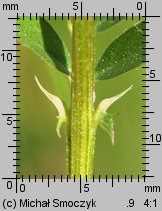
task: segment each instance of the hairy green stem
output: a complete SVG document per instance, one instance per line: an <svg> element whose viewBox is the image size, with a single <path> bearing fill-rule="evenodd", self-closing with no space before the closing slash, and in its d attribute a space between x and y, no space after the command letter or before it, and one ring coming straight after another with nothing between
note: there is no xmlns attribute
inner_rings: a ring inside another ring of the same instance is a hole
<svg viewBox="0 0 162 211"><path fill-rule="evenodd" d="M71 177L79 178L81 174L82 178L86 177L91 178L93 171L94 150L95 144L95 140L93 114L93 103L94 81L94 21L92 17L87 18L83 17L81 21L79 17L77 19L73 19L72 42L72 80L71 87L72 99L71 122L71 173L70 171Z"/></svg>
<svg viewBox="0 0 162 211"><path fill-rule="evenodd" d="M68 175L69 180L71 177L71 141L70 126L70 121L69 124L67 126L66 133L67 131L66 138L66 171Z"/></svg>

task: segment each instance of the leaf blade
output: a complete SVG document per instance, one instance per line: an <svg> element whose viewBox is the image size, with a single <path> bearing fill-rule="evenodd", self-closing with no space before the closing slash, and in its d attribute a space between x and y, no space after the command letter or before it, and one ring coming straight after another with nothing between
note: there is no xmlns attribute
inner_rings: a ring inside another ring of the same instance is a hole
<svg viewBox="0 0 162 211"><path fill-rule="evenodd" d="M117 17L116 15L113 19L112 15L107 21L107 17L103 16L105 17L102 17L101 21L100 18L101 17L95 17L97 18L96 21L97 22L96 25L96 31L98 32L102 32L108 29L121 22L125 17L123 16L120 17L120 20L119 19L118 15Z"/></svg>
<svg viewBox="0 0 162 211"><path fill-rule="evenodd" d="M20 31L19 36L20 34L20 41L21 43L35 51L40 57L50 65L53 67L54 64L58 70L66 74L70 75L71 69L71 65L70 56L66 47L56 32L50 25L47 21L40 18L40 21L36 20L29 20L28 18L26 20L22 20L22 19L18 20L19 26L17 26L18 30Z"/></svg>
<svg viewBox="0 0 162 211"><path fill-rule="evenodd" d="M68 51L64 44L56 32L50 25L47 21L40 18L40 23L42 35L44 43L44 47L46 51L52 60L55 64L57 69L67 74L69 74L70 71L71 73L71 68L70 55L68 52Z"/></svg>
<svg viewBox="0 0 162 211"><path fill-rule="evenodd" d="M138 23L130 28L124 32L113 41L106 49L98 63L96 67L96 79L101 80L106 80L111 79L132 69L139 66L142 62L143 57L142 54L142 48L144 45L142 42L142 34L143 34L142 30L143 26L142 23Z"/></svg>

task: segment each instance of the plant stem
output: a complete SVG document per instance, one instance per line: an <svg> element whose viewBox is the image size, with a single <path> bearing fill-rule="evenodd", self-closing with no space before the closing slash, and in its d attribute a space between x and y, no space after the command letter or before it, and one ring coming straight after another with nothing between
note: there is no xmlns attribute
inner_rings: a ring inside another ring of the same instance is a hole
<svg viewBox="0 0 162 211"><path fill-rule="evenodd" d="M70 128L70 124L68 124L67 127L67 131L66 138L67 136L66 141L66 170L68 173L69 180L71 177L71 139Z"/></svg>
<svg viewBox="0 0 162 211"><path fill-rule="evenodd" d="M93 102L94 80L94 20L91 16L87 21L87 17L83 17L81 21L79 16L77 19L73 19L72 45L72 81L71 85L72 97L71 123L71 177L79 178L81 174L82 178L86 177L90 178L92 177L93 167L94 154L95 140L93 114Z"/></svg>

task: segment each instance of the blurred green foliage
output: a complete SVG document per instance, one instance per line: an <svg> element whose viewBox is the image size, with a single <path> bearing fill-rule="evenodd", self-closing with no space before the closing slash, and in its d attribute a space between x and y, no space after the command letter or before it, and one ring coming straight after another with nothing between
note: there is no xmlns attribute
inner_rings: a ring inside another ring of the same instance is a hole
<svg viewBox="0 0 162 211"><path fill-rule="evenodd" d="M36 83L34 78L35 74L43 86L51 93L58 96L63 99L69 108L71 99L70 84L66 75L49 66L37 55L30 49L21 45L21 68L20 72L21 76L21 101L20 105L21 109L21 134L16 138L21 138L21 153L17 156L21 158L20 165L17 170L27 178L30 173L31 177L44 175L45 178L48 174L51 176L55 174L59 179L61 174L65 176L66 173L65 158L66 147L64 130L62 128L63 139L59 139L56 133L57 116L57 112L54 107L41 92ZM94 166L94 174L96 178L99 174L103 179L106 175L117 177L117 175L124 176L126 173L128 177L132 175L134 179L138 174L142 176L142 169L144 168L142 164L142 156L145 156L142 152L142 112L141 108L142 102L141 98L142 88L141 72L143 68L138 68L113 79L106 81L97 81L95 86L96 96L95 109L102 99L113 96L123 91L133 84L133 89L110 108L108 112L116 113L115 122L115 144L113 147L109 135L98 127L96 139L96 150ZM121 32L133 24L132 20L128 21L124 21L101 33L96 33L96 63L109 43ZM51 23L57 32L64 41L71 53L71 36L68 30L66 20L62 21L60 17L56 21L51 19Z"/></svg>

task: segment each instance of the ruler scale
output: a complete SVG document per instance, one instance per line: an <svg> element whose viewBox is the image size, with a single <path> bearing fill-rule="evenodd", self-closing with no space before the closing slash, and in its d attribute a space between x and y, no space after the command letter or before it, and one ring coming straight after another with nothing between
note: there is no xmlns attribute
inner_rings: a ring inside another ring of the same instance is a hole
<svg viewBox="0 0 162 211"><path fill-rule="evenodd" d="M162 5L157 1L152 1L148 2L142 1L133 1L132 5L125 0L122 5L116 1L107 3L107 1L101 0L102 4L96 3L92 1L71 1L67 3L60 1L55 1L55 7L50 0L37 6L16 1L12 3L1 2L1 24L3 37L1 52L1 96L2 104L0 108L1 118L1 124L0 128L1 134L1 164L2 168L1 175L1 210L9 209L22 210L25 208L32 209L46 208L50 210L54 208L67 209L76 208L80 209L103 210L112 208L124 210L132 207L137 210L150 209L161 210L162 206L161 199L162 170L159 161L161 157L161 113L160 106L162 105L160 93L161 88L161 75L160 70L162 66L160 58L161 52L159 47L161 43L160 36L157 35L161 18L161 14L155 11ZM23 80L22 81L21 63L23 55L19 41L21 32L16 28L20 25L19 20L35 20L39 21L39 17L55 22L59 20L68 21L71 16L82 19L85 15L88 19L92 15L95 21L98 16L101 21L103 17L107 17L107 21L124 16L126 20L133 21L137 16L139 20L144 19L142 22L144 26L142 30L144 33L141 38L141 42L146 46L142 48L142 55L143 57L141 69L141 98L137 99L142 102L140 111L141 115L141 150L139 154L142 161L141 165L142 171L138 174L131 173L122 175L109 172L103 177L100 173L93 175L92 179L84 178L83 180L81 174L79 180L74 176L72 179L67 175L60 174L59 179L55 173L56 172L39 175L30 173L26 174L21 173L22 164L22 153L21 136L23 129L22 123L23 119L22 108L21 106L23 97L21 91ZM161 28L158 35L162 35ZM6 23L3 30L3 21ZM127 9L122 8L124 4Z"/></svg>

